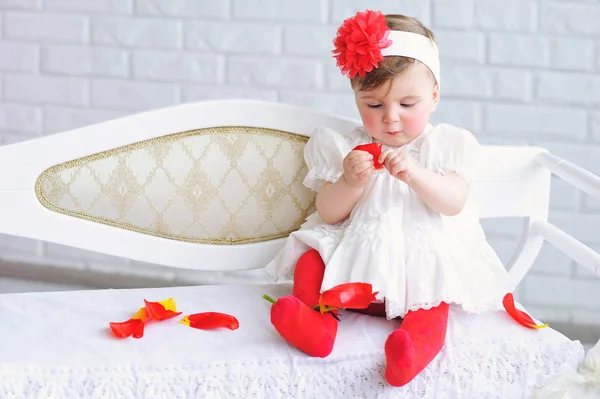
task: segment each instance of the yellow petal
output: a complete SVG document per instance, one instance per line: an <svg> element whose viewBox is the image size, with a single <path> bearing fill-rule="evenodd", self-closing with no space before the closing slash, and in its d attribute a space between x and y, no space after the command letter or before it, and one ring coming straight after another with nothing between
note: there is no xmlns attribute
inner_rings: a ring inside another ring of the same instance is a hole
<svg viewBox="0 0 600 399"><path fill-rule="evenodd" d="M170 310L176 312L177 312L176 305L176 301L172 298L168 298L168 299L158 302L165 307L165 310Z"/></svg>
<svg viewBox="0 0 600 399"><path fill-rule="evenodd" d="M146 315L145 308L140 308L132 318L135 319L140 319L143 321L147 320L146 319Z"/></svg>
<svg viewBox="0 0 600 399"><path fill-rule="evenodd" d="M188 316L184 316L184 318L179 322L187 326L190 326L190 322L188 318Z"/></svg>

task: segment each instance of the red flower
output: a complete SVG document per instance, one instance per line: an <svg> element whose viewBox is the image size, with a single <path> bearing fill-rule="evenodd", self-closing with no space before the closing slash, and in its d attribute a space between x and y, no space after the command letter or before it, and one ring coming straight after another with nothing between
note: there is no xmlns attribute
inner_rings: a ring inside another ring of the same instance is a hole
<svg viewBox="0 0 600 399"><path fill-rule="evenodd" d="M376 68L379 62L383 60L382 49L388 47L393 43L388 38L391 29L386 24L385 17L381 12L377 11L368 10L364 12L359 12L353 17L346 19L338 29L336 37L334 40L334 49L332 52L337 61L337 66L341 68L342 73L353 79L357 74L364 78L366 73L371 71Z"/></svg>

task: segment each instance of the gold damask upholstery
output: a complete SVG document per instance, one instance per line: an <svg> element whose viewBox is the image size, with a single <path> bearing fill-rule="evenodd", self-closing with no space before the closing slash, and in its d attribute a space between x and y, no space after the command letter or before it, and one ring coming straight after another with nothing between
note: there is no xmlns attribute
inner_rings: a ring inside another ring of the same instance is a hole
<svg viewBox="0 0 600 399"><path fill-rule="evenodd" d="M302 184L307 171L302 152L308 137L270 129L242 127L219 127L201 129L168 135L74 160L51 167L40 175L36 183L36 193L39 200L48 209L68 215L161 237L193 242L217 244L233 244L263 241L285 236L297 229L314 208L314 194Z"/></svg>

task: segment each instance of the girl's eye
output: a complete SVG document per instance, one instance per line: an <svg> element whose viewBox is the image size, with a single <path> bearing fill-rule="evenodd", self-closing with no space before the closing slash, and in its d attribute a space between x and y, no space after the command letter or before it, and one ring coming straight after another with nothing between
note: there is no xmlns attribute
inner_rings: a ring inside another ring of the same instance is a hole
<svg viewBox="0 0 600 399"><path fill-rule="evenodd" d="M379 108L383 105L379 104L368 104L368 107L371 108Z"/></svg>
<svg viewBox="0 0 600 399"><path fill-rule="evenodd" d="M402 102L401 106L407 108L409 108L415 105L416 103L407 104L403 103Z"/></svg>

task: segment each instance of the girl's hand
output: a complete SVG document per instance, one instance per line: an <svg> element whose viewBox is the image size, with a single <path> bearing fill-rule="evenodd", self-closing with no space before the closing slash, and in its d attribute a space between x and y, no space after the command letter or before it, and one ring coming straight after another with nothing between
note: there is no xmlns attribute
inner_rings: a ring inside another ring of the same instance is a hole
<svg viewBox="0 0 600 399"><path fill-rule="evenodd" d="M369 153L365 151L356 150L351 152L343 159L343 168L344 172L342 177L347 185L358 188L363 188L367 183L374 170L373 156Z"/></svg>
<svg viewBox="0 0 600 399"><path fill-rule="evenodd" d="M414 174L420 167L408 154L401 150L395 150L387 149L380 155L379 160L385 167L391 175L408 184L411 180Z"/></svg>

